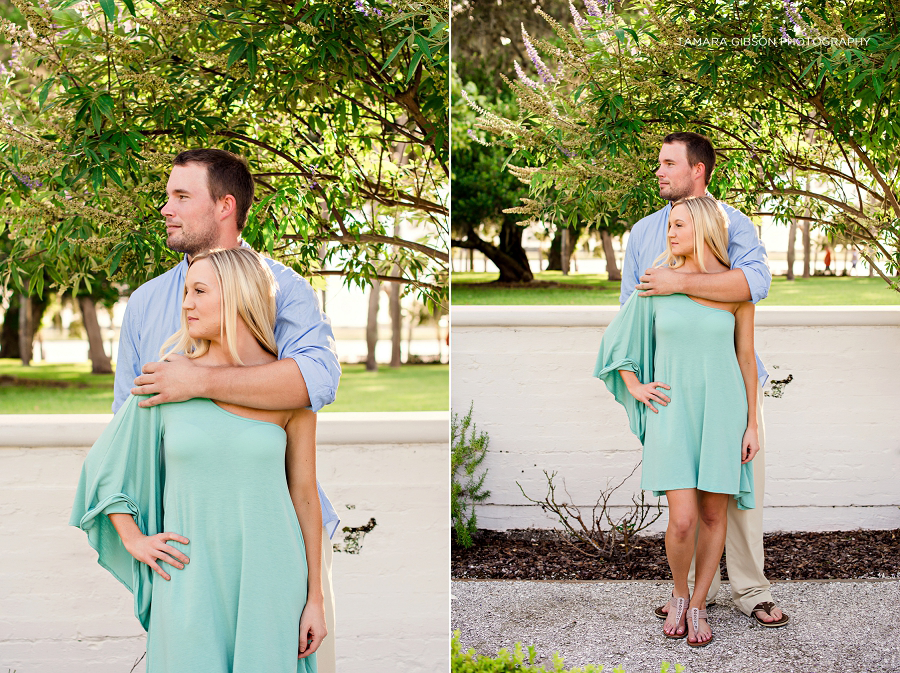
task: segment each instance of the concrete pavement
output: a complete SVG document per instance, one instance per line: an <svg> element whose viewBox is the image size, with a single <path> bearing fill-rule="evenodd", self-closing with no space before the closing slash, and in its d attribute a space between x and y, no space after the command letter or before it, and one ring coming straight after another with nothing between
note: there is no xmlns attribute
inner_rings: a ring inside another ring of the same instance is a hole
<svg viewBox="0 0 900 673"><path fill-rule="evenodd" d="M682 664L689 673L900 673L900 579L883 580L778 582L771 591L780 605L791 617L791 624L781 629L763 628L737 610L730 598L730 586L724 583L708 616L716 640L705 648L690 648L684 640L670 640L662 636L662 621L653 615L652 609L666 600L672 586L666 582L642 581L453 581L451 628L460 630L463 649L474 647L479 654L494 656L501 647L511 648L515 642L536 646L540 663L549 663L555 651L564 656L566 668L601 663L607 672L620 665L628 673L659 673L661 661Z"/></svg>

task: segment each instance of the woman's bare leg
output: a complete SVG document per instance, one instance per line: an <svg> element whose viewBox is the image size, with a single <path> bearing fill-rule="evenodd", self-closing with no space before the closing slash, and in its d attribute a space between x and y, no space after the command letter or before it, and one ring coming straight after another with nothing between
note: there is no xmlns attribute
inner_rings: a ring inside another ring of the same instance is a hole
<svg viewBox="0 0 900 673"><path fill-rule="evenodd" d="M697 489L679 489L666 492L669 510L669 520L665 538L667 559L674 579L674 596L688 599L690 595L687 579L694 551L695 534L699 515L698 494ZM664 632L669 635L680 635L685 633L684 615L679 623L675 623L675 610L670 610L664 626Z"/></svg>
<svg viewBox="0 0 900 673"><path fill-rule="evenodd" d="M699 510L699 529L697 543L694 592L688 608L706 609L706 597L714 576L718 569L724 548L727 525L726 515L728 500L732 495L697 491ZM698 633L692 633L693 629L690 624L688 639L694 643L703 643L711 638L712 633L705 619L700 619Z"/></svg>

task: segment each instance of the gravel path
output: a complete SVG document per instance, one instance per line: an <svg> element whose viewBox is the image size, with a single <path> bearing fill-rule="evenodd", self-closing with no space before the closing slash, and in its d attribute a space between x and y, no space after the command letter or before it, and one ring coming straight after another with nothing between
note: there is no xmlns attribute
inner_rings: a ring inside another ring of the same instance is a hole
<svg viewBox="0 0 900 673"><path fill-rule="evenodd" d="M452 581L452 630L460 629L463 649L474 647L479 654L494 656L501 647L510 648L516 641L536 646L540 663L549 663L555 651L564 656L566 668L601 663L607 672L620 665L629 673L658 673L662 661L684 665L687 673L831 673L900 673L900 580L878 581L780 582L772 589L777 602L791 617L791 624L781 629L765 629L742 614L731 601L729 585L723 583L716 605L710 608L710 622L716 639L708 647L693 649L683 640L670 640L662 637L662 621L654 616L651 608L664 602L671 586L666 582L473 581Z"/></svg>

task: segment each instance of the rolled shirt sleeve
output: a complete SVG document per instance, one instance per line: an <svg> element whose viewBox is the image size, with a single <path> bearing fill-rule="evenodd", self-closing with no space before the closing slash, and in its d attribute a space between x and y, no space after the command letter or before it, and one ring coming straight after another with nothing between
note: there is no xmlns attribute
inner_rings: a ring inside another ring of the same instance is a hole
<svg viewBox="0 0 900 673"><path fill-rule="evenodd" d="M729 241L728 252L732 268L740 269L745 275L751 294L751 300L754 304L767 297L771 283L772 277L768 264L766 250L759 238L751 220L741 212L723 203L724 208L729 217Z"/></svg>
<svg viewBox="0 0 900 673"><path fill-rule="evenodd" d="M314 291L307 281L286 267L280 265L280 269L273 268L280 287L278 295L278 315L275 328L275 337L279 352L278 359L292 359L296 362L307 388L311 410L317 412L325 406L332 403L336 396L341 370L337 355L334 337L329 318L321 311Z"/></svg>

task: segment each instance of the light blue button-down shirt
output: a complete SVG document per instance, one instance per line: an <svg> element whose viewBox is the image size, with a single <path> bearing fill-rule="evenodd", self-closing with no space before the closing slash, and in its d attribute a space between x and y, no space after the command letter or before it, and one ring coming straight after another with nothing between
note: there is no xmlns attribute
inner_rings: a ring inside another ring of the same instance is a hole
<svg viewBox="0 0 900 673"><path fill-rule="evenodd" d="M279 359L291 358L296 362L307 386L312 410L317 411L334 401L341 371L337 356L334 338L329 319L320 309L316 295L308 282L288 267L264 257L277 282L275 335ZM169 337L179 330L184 287L188 265L186 256L176 267L140 286L129 298L122 324L115 373L113 412L117 412L128 398L134 381L141 373L143 364L159 361L161 347ZM336 530L340 519L317 481L322 509L323 524L331 537Z"/></svg>
<svg viewBox="0 0 900 673"><path fill-rule="evenodd" d="M772 277L768 266L766 251L751 220L741 212L725 203L719 202L729 219L729 235L728 254L732 269L737 268L743 272L749 285L752 303L756 303L767 297ZM630 231L623 267L620 300L620 304L624 304L633 292L645 270L653 267L656 260L667 248L667 231L671 202L663 208L637 222ZM769 376L757 353L757 367L760 384L764 386Z"/></svg>

